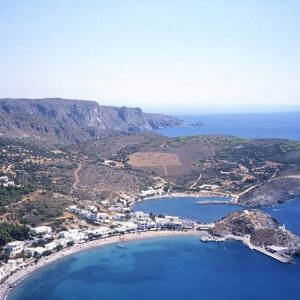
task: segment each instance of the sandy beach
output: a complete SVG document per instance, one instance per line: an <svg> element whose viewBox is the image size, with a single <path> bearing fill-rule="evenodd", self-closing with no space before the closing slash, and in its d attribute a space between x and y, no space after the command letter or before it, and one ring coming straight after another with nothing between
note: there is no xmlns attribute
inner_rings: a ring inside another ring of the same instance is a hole
<svg viewBox="0 0 300 300"><path fill-rule="evenodd" d="M176 197L179 198L184 198L188 197L193 198L201 198L205 197L209 198L214 197L219 197L232 198L232 199L237 205L238 195L233 194L229 194L218 192L220 193L214 192L175 192L173 193L167 193L162 195L158 195L146 197L139 199L133 203L131 204L133 205L138 202L139 202L156 199L165 198L169 198L171 199Z"/></svg>
<svg viewBox="0 0 300 300"><path fill-rule="evenodd" d="M147 231L149 232L132 233L119 236L108 237L80 244L77 244L71 247L64 249L49 256L40 259L36 265L34 262L24 268L17 271L10 276L5 282L1 284L0 299L1 300L7 299L10 290L14 287L26 277L38 269L48 264L63 258L68 255L81 251L96 247L99 247L115 243L123 243L129 241L143 239L153 238L157 237L180 236L195 236L199 235L199 232L193 231L185 231L187 232L179 231Z"/></svg>

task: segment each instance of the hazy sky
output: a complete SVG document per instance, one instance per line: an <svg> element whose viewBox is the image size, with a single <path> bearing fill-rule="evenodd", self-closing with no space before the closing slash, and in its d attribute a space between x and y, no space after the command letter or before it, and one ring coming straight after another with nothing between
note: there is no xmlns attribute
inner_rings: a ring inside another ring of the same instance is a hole
<svg viewBox="0 0 300 300"><path fill-rule="evenodd" d="M0 0L0 97L56 97L97 100L100 104L113 105L139 106L148 111L158 112L199 114L209 112L263 111L292 110L300 107L300 0L293 0L113 0Z"/></svg>

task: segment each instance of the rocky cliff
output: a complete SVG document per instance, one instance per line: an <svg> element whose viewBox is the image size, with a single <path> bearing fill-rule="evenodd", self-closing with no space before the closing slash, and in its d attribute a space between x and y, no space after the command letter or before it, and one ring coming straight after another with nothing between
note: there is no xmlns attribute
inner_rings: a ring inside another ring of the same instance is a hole
<svg viewBox="0 0 300 300"><path fill-rule="evenodd" d="M159 114L155 114L149 113L151 114L146 114L146 118L150 125L153 129L158 129L158 128L174 126L178 126L182 124L182 122L178 119L177 118Z"/></svg>
<svg viewBox="0 0 300 300"><path fill-rule="evenodd" d="M93 101L70 100L55 98L49 99L0 99L0 135L23 137L33 136L35 137L76 142L102 137L115 132L134 132L147 131L162 126L174 125L178 120L172 117L155 115L154 122L151 114L147 115L139 108L102 106Z"/></svg>
<svg viewBox="0 0 300 300"><path fill-rule="evenodd" d="M284 229L275 219L259 210L251 209L253 210L247 210L240 212L235 212L228 215L216 223L214 227L211 231L212 236L225 237L229 235L240 236L250 236L251 244L262 247L275 245L276 246L289 248L288 253L291 254L300 254L300 238L289 231Z"/></svg>

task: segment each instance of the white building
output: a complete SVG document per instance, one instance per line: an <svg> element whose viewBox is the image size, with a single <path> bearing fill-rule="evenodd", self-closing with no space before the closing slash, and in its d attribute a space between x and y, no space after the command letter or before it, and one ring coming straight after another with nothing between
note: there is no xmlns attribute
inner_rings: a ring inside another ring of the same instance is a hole
<svg viewBox="0 0 300 300"><path fill-rule="evenodd" d="M117 213L113 216L113 220L117 221L121 221L125 218L125 214Z"/></svg>
<svg viewBox="0 0 300 300"><path fill-rule="evenodd" d="M31 228L30 227L30 232L35 235L44 234L48 234L52 233L52 228L49 226L37 226L39 227Z"/></svg>
<svg viewBox="0 0 300 300"><path fill-rule="evenodd" d="M151 188L147 190L143 190L140 192L140 196L141 198L150 197L157 195L157 191L152 188Z"/></svg>
<svg viewBox="0 0 300 300"><path fill-rule="evenodd" d="M134 212L132 213L132 217L138 220L144 220L148 218L149 218L149 214L139 211Z"/></svg>
<svg viewBox="0 0 300 300"><path fill-rule="evenodd" d="M25 243L21 241L13 241L15 242L8 243L6 246L6 248L8 252L10 257L14 257L16 255L21 253L24 249L24 247Z"/></svg>
<svg viewBox="0 0 300 300"><path fill-rule="evenodd" d="M6 273L8 274L12 272L14 272L19 269L25 267L25 264L23 259L21 258L19 259L12 259L8 260L7 264L6 265Z"/></svg>
<svg viewBox="0 0 300 300"><path fill-rule="evenodd" d="M141 231L144 231L148 229L148 222L144 220L143 221L141 220L142 221L138 221L136 222L137 226L137 229Z"/></svg>
<svg viewBox="0 0 300 300"><path fill-rule="evenodd" d="M89 206L88 205L88 209L87 207L88 211L95 213L99 212L98 211L98 208L95 206L91 206L93 205Z"/></svg>
<svg viewBox="0 0 300 300"><path fill-rule="evenodd" d="M120 227L116 227L114 230L115 233L125 233L127 229L125 226L118 226Z"/></svg>
<svg viewBox="0 0 300 300"><path fill-rule="evenodd" d="M76 206L78 205L72 205L68 207L67 210L72 213L78 214L80 211L80 209Z"/></svg>
<svg viewBox="0 0 300 300"><path fill-rule="evenodd" d="M45 249L43 250L47 251L45 250L50 250L51 251L55 249L57 245L55 242L51 242L46 244L45 245Z"/></svg>
<svg viewBox="0 0 300 300"><path fill-rule="evenodd" d="M67 231L62 231L58 233L59 237L68 241L78 242L85 239L85 233L77 231L79 230L77 229L71 229ZM59 244L61 244L60 242Z"/></svg>
<svg viewBox="0 0 300 300"><path fill-rule="evenodd" d="M93 221L96 222L104 221L105 220L109 218L107 217L109 217L107 213L90 213L86 215L86 219L87 217L88 219Z"/></svg>
<svg viewBox="0 0 300 300"><path fill-rule="evenodd" d="M165 219L171 222L178 222L180 220L178 216L171 216L167 215L166 214Z"/></svg>
<svg viewBox="0 0 300 300"><path fill-rule="evenodd" d="M25 249L25 253L30 256L33 257L35 254L36 252L39 256L42 255L45 250L46 252L46 249L42 247L37 247L33 248L29 247Z"/></svg>
<svg viewBox="0 0 300 300"><path fill-rule="evenodd" d="M126 231L136 231L138 229L138 225L132 222L123 222L122 224L126 229Z"/></svg>
<svg viewBox="0 0 300 300"><path fill-rule="evenodd" d="M111 232L111 230L107 227L101 227L97 228L93 230L88 231L88 233L96 236L108 236Z"/></svg>
<svg viewBox="0 0 300 300"><path fill-rule="evenodd" d="M2 186L7 187L14 187L15 185L14 181L8 181L2 184L4 185Z"/></svg>
<svg viewBox="0 0 300 300"><path fill-rule="evenodd" d="M0 267L0 282L4 279L6 275L4 267Z"/></svg>
<svg viewBox="0 0 300 300"><path fill-rule="evenodd" d="M0 182L7 182L9 180L8 177L9 176L1 176L0 178Z"/></svg>

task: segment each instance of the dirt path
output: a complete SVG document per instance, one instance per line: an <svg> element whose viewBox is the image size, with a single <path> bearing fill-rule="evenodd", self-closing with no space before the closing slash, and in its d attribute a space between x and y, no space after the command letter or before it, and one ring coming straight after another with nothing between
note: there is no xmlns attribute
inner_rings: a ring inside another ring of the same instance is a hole
<svg viewBox="0 0 300 300"><path fill-rule="evenodd" d="M82 167L82 163L79 163L78 166L74 172L75 180L73 184L73 188L77 190L82 190L82 189L78 187L78 186L80 182L79 172L81 171Z"/></svg>
<svg viewBox="0 0 300 300"><path fill-rule="evenodd" d="M257 184L257 185L252 186L242 192L238 194L237 195L237 199L251 190L255 188L261 184Z"/></svg>
<svg viewBox="0 0 300 300"><path fill-rule="evenodd" d="M165 173L166 176L168 176L167 166L164 164L163 166Z"/></svg>
<svg viewBox="0 0 300 300"><path fill-rule="evenodd" d="M293 178L300 179L300 175L285 175L287 176L282 176L273 178L268 181L273 181L278 179L289 178Z"/></svg>
<svg viewBox="0 0 300 300"><path fill-rule="evenodd" d="M197 179L194 183L195 184L193 184L188 188L192 189L197 185L200 180L202 176L201 172L199 176Z"/></svg>
<svg viewBox="0 0 300 300"><path fill-rule="evenodd" d="M15 164L9 164L7 168L5 169L3 166L2 171L3 173L7 174L7 173L13 176L14 177L16 177L17 173L16 175L16 172L13 171L12 168L14 165Z"/></svg>

